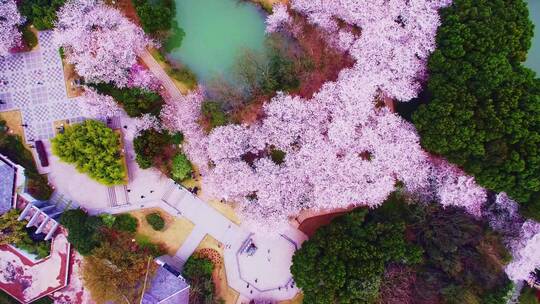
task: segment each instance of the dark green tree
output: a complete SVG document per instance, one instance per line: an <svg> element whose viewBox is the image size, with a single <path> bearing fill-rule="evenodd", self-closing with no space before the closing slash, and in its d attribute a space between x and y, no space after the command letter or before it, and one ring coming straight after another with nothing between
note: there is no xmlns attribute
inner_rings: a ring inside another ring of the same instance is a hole
<svg viewBox="0 0 540 304"><path fill-rule="evenodd" d="M171 29L175 15L175 3L171 0L134 0L133 2L140 20L144 31L149 34L156 34L160 32L165 32Z"/></svg>
<svg viewBox="0 0 540 304"><path fill-rule="evenodd" d="M182 275L191 284L190 293L190 303L215 303L214 295L215 287L212 278L212 273L214 269L214 264L208 259L192 255L187 261L184 267Z"/></svg>
<svg viewBox="0 0 540 304"><path fill-rule="evenodd" d="M386 222L367 218L368 210L361 209L335 219L330 225L320 228L310 240L306 241L293 257L293 263L291 269L295 282L304 292L306 303L322 304L329 303L371 303L377 299L382 278L386 264L394 262L408 264L413 264L421 262L421 248L407 243L404 236L405 230L405 223L401 221L391 222Z"/></svg>
<svg viewBox="0 0 540 304"><path fill-rule="evenodd" d="M100 245L99 236L99 230L103 223L99 217L89 216L83 209L71 209L73 210L68 210L63 213L60 219L60 223L68 230L68 240L81 255L89 255L94 249Z"/></svg>
<svg viewBox="0 0 540 304"><path fill-rule="evenodd" d="M133 216L129 214L125 213L126 214L122 214L115 216L115 220L113 224L113 228L120 231L129 232L133 233L136 232L138 225L138 219Z"/></svg>
<svg viewBox="0 0 540 304"><path fill-rule="evenodd" d="M170 145L172 140L170 135L165 132L160 132L153 129L149 129L142 132L134 139L134 149L136 153L136 161L141 168L145 169L149 168L153 165L156 158L162 155L167 145Z"/></svg>
<svg viewBox="0 0 540 304"><path fill-rule="evenodd" d="M87 84L91 87L96 89L99 93L113 97L117 103L119 103L130 117L138 117L144 114L151 114L156 116L159 115L162 106L164 102L161 96L155 92L140 88L118 88L112 84L108 83L100 83L96 84Z"/></svg>
<svg viewBox="0 0 540 304"><path fill-rule="evenodd" d="M172 161L172 167L171 172L172 178L178 182L184 181L190 177L193 171L192 165L188 158L187 158L185 154L181 153L180 153L176 155L175 155Z"/></svg>
<svg viewBox="0 0 540 304"><path fill-rule="evenodd" d="M451 207L444 208L436 203L427 205L409 202L405 197L394 193L381 207L373 210L359 209L336 219L326 226L319 228L314 237L304 243L294 256L291 271L298 286L303 289L307 303L413 303L417 304L438 303L479 303L486 304L505 303L511 291L512 285L504 271L504 265L511 259L499 235L489 229L486 224L473 218L462 209Z"/></svg>
<svg viewBox="0 0 540 304"><path fill-rule="evenodd" d="M531 43L533 26L528 17L528 9L523 0L455 0L451 6L440 11L442 23L437 36L437 49L429 60L429 77L427 89L431 98L429 104L421 106L413 116L413 120L421 136L421 145L431 152L442 155L474 176L480 185L497 192L505 191L514 199L523 204L527 215L540 219L540 81L533 72L522 66Z"/></svg>
<svg viewBox="0 0 540 304"><path fill-rule="evenodd" d="M52 29L57 19L56 13L59 8L65 4L65 0L22 0L19 5L21 14L27 17L29 21L33 24L35 28L39 30L43 30Z"/></svg>
<svg viewBox="0 0 540 304"><path fill-rule="evenodd" d="M32 153L24 146L22 138L20 136L11 134L8 131L8 127L5 121L0 120L0 153L9 158L9 159L25 168L25 175L27 179L26 191L31 194L35 198L41 200L48 200L52 194L53 190L49 184L48 179L46 175L40 175L36 166Z"/></svg>

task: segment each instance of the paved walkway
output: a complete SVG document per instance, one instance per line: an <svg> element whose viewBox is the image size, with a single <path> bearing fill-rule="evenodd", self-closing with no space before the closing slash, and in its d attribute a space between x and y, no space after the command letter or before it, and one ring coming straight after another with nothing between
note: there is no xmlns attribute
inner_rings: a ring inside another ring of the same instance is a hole
<svg viewBox="0 0 540 304"><path fill-rule="evenodd" d="M90 211L94 213L108 212L114 214L122 213L140 209L157 207L162 209L174 216L181 215L190 220L195 226L193 230L180 249L175 253L178 259L185 261L190 257L206 235L210 235L220 242L225 249L224 256L227 278L230 287L238 291L245 299L265 299L271 301L277 301L291 299L298 293L298 289L292 285L292 277L289 270L292 256L295 250L294 245L287 241L281 236L256 235L235 224L209 205L182 187L174 184L171 179L169 189L164 193L161 200L140 203L108 208L102 210L96 209ZM271 248L272 261L260 260L255 264L248 259L252 258L244 253L244 245L249 239L253 239L258 248L258 252L266 254L266 250ZM292 228L286 233L286 237L299 246L307 237L300 232Z"/></svg>
<svg viewBox="0 0 540 304"><path fill-rule="evenodd" d="M0 59L0 100L4 103L0 104L0 111L20 110L25 128L25 137L27 141L49 139L55 135L53 122L60 120L68 119L72 122L82 121L82 111L76 98L70 100L67 96L62 63L58 49L53 42L52 31L40 31L38 35L39 45L38 49L32 51L13 54Z"/></svg>

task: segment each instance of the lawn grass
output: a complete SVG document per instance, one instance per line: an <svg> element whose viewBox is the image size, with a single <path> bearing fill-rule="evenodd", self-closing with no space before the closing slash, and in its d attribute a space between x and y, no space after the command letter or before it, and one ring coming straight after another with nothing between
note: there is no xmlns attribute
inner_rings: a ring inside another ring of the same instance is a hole
<svg viewBox="0 0 540 304"><path fill-rule="evenodd" d="M165 71L169 76L171 80L172 80L179 91L183 94L187 94L193 87L191 87L189 83L185 83L178 79L172 76L175 74L170 72L173 68L167 61L165 57L161 54L159 50L155 49L150 49L149 52L158 63Z"/></svg>
<svg viewBox="0 0 540 304"><path fill-rule="evenodd" d="M278 302L278 304L302 304L303 302L304 295L302 293L298 293L294 298L290 300L282 301Z"/></svg>
<svg viewBox="0 0 540 304"><path fill-rule="evenodd" d="M23 140L24 143L25 141L23 125L21 112L19 110L15 110L13 111L0 112L0 120L1 120L5 121L7 126L7 127L13 132L9 134L20 136Z"/></svg>
<svg viewBox="0 0 540 304"><path fill-rule="evenodd" d="M138 219L139 224L137 230L138 238L142 241L150 241L154 243L160 243L164 245L168 255L175 255L178 250L190 234L195 225L185 218L180 216L178 217L174 217L168 214L164 211L158 208L149 208L147 209L137 210L129 213ZM156 212L158 212L165 221L165 228L161 231L154 230L150 224L146 221L146 215Z"/></svg>

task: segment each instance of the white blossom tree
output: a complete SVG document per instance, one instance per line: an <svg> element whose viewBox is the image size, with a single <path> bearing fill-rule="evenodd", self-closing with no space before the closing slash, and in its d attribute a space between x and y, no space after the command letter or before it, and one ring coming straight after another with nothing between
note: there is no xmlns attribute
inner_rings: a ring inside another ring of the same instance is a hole
<svg viewBox="0 0 540 304"><path fill-rule="evenodd" d="M431 200L438 200L445 205L459 205L478 216L487 194L473 179L443 160L434 159L421 149L418 136L413 126L388 110L377 105L377 100L383 95L405 100L417 95L425 70L426 59L435 47L434 38L439 21L436 9L449 3L444 0L439 1L369 0L360 2L342 1L292 1L293 8L308 16L309 20L340 39L343 48L347 48L357 62L353 67L342 71L336 82L326 83L312 99L308 100L280 93L264 106L264 119L252 126L232 125L215 128L206 139L197 122L202 97L196 94L198 103L193 103L193 97L186 97L187 101L170 102L163 111L162 118L168 128L184 131L189 144L197 143L197 149L188 149L188 156L203 169L203 188L212 196L237 203L244 222L252 225L258 230L285 230L290 218L307 209L329 209L363 205L374 207L380 205L399 184L406 191ZM269 31L276 30L288 20L286 7L278 7L268 21ZM338 18L362 29L359 37L339 29ZM285 155L283 163L271 161L272 150L281 150Z"/></svg>
<svg viewBox="0 0 540 304"><path fill-rule="evenodd" d="M58 20L54 31L56 42L63 47L68 61L75 65L76 72L90 82L113 82L120 87L126 86L130 79L130 70L137 62L138 54L144 51L150 41L139 27L132 23L117 10L97 0L70 0L58 11Z"/></svg>
<svg viewBox="0 0 540 304"><path fill-rule="evenodd" d="M17 26L24 24L24 18L20 14L17 8L17 3L13 0L0 0L0 58L6 56L12 48L20 46L21 41L21 34Z"/></svg>
<svg viewBox="0 0 540 304"><path fill-rule="evenodd" d="M84 93L81 97L82 107L86 117L101 119L119 116L123 115L123 110L111 96L99 94L97 91L87 86Z"/></svg>

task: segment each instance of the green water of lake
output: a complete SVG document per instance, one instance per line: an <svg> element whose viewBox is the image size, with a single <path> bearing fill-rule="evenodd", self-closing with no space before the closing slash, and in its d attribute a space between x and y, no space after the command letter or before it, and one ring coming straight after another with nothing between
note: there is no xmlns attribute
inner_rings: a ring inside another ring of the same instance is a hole
<svg viewBox="0 0 540 304"><path fill-rule="evenodd" d="M248 3L241 3L236 0L176 0L176 19L179 26L186 32L180 47L172 50L168 56L186 65L195 72L202 82L206 82L218 74L226 78L237 59L244 49L262 50L264 46L265 30L264 15L257 7Z"/></svg>
<svg viewBox="0 0 540 304"><path fill-rule="evenodd" d="M527 0L529 8L530 17L535 25L534 36L531 49L530 49L528 54L528 58L525 65L536 71L538 77L540 74L540 0Z"/></svg>

